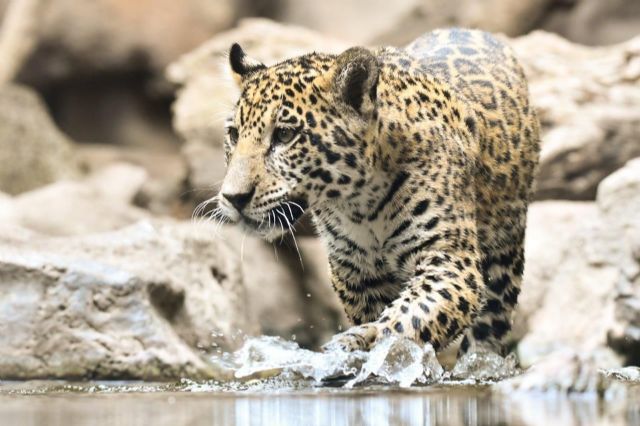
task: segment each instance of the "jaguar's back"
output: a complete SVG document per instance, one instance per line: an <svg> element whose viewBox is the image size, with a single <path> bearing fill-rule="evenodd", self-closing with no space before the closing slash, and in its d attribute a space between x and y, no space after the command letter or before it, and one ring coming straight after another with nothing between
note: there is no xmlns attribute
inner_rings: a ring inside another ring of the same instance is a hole
<svg viewBox="0 0 640 426"><path fill-rule="evenodd" d="M478 234L482 258L482 271L488 291L484 313L476 320L472 332L467 334L463 347L476 340L486 341L486 333L494 333L487 341L501 340L500 330L508 331L511 311L516 304L522 278L524 261L524 241L527 206L532 190L532 183L539 155L539 125L534 109L530 106L527 82L523 71L510 48L490 34L482 31L451 29L427 33L407 46L406 50L420 62L426 73L442 80L454 88L457 95L466 101L476 116L475 122L470 123L477 135L481 153L476 183Z"/></svg>

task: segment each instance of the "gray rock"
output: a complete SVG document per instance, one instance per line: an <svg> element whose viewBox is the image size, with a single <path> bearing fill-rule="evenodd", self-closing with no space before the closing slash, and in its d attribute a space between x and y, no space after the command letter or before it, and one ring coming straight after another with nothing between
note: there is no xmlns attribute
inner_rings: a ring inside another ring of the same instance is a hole
<svg viewBox="0 0 640 426"><path fill-rule="evenodd" d="M573 41L589 45L605 45L622 42L638 35L640 24L640 3L636 1L620 0L576 0L568 2L555 2L559 7L550 9L549 13L545 16L540 25L544 30L555 32Z"/></svg>
<svg viewBox="0 0 640 426"><path fill-rule="evenodd" d="M614 322L614 301L619 273L617 264L594 262L592 250L605 250L599 246L605 236L602 232L598 212L593 203L543 202L533 204L529 211L529 224L527 231L525 273L522 293L519 304L516 322L524 321L526 333L517 348L521 363L527 366L560 348L567 346L591 351L596 348L606 346L607 334Z"/></svg>
<svg viewBox="0 0 640 426"><path fill-rule="evenodd" d="M17 194L63 178L75 177L79 174L77 165L72 152L71 141L57 129L49 116L43 103L33 91L24 87L13 85L7 85L0 88L0 191L12 194Z"/></svg>
<svg viewBox="0 0 640 426"><path fill-rule="evenodd" d="M522 366L530 368L523 374L500 384L499 389L510 394L516 391L540 391L598 393L613 391L616 383L608 378L610 369L640 362L640 203L640 159L636 159L603 180L599 187L597 202L566 202L551 201L534 203L530 208L526 244L526 257L524 283L515 320L516 337L524 336L517 346L517 352Z"/></svg>
<svg viewBox="0 0 640 426"><path fill-rule="evenodd" d="M615 300L615 320L607 335L609 346L624 355L628 364L636 365L640 364L640 158L631 161L624 167L603 180L598 189L597 203L606 224L604 231L610 236L604 249L608 250L605 262L618 264L619 278L616 283Z"/></svg>
<svg viewBox="0 0 640 426"><path fill-rule="evenodd" d="M323 244L318 238L310 237L297 237L304 268L302 273L304 279L302 309L306 314L308 327L313 327L316 346L322 345L330 340L336 332L344 330L350 326L343 306L331 284L328 261L328 255Z"/></svg>
<svg viewBox="0 0 640 426"><path fill-rule="evenodd" d="M190 217L192 212L192 205L186 206L181 197L185 191L186 167L183 157L177 153L163 152L159 150L153 150L102 144L83 144L76 147L76 153L83 166L91 174L99 173L116 163L127 163L143 168L146 176L142 185L138 186L138 179L128 184L137 191L132 199L126 199L127 204L131 202L157 215L170 215L175 217L186 218Z"/></svg>
<svg viewBox="0 0 640 426"><path fill-rule="evenodd" d="M222 147L198 141L188 141L182 147L181 153L186 164L187 170L186 181L190 191L186 194L191 201L195 204L207 200L217 193L225 175L224 152ZM222 135L223 130L219 129L220 134ZM217 139L211 139L211 142Z"/></svg>
<svg viewBox="0 0 640 426"><path fill-rule="evenodd" d="M39 30L40 43L35 53L24 69L22 77L33 83L41 84L93 71L152 69L159 72L171 61L217 32L231 27L240 14L248 12L245 7L248 3L229 0L189 0L178 2L170 0L158 0L132 3L115 0L98 0L87 2L78 2L74 0L47 1L41 15ZM0 0L0 10L7 1Z"/></svg>
<svg viewBox="0 0 640 426"><path fill-rule="evenodd" d="M356 44L405 44L425 32L438 28L454 26L478 28L490 31L503 33L513 36L524 34L532 29L544 14L553 0L417 0L399 0L393 2L392 8L386 0L375 0L364 3L358 0L329 0L320 2L311 0L282 0L278 20L304 26L325 34L332 34L347 40L351 40ZM366 13L366 19L361 18Z"/></svg>
<svg viewBox="0 0 640 426"><path fill-rule="evenodd" d="M601 180L633 158L640 155L640 144L638 140L640 127L640 36L622 44L603 48L591 48L570 43L558 36L538 31L510 41L524 66L529 79L532 102L538 111L543 131L543 140L536 198L541 199L564 199L583 200L594 199L597 187Z"/></svg>
<svg viewBox="0 0 640 426"><path fill-rule="evenodd" d="M146 172L142 168L128 164L121 163L112 165L94 173L83 180L63 180L19 195L0 203L5 205L5 221L43 234L60 236L88 234L119 229L138 221L149 217L149 213L130 204L146 180Z"/></svg>
<svg viewBox="0 0 640 426"><path fill-rule="evenodd" d="M566 348L586 354L608 347L613 349L627 362L636 363L640 358L640 217L640 159L629 162L626 166L609 176L599 185L597 203L559 202L534 203L530 208L526 247L526 258L524 284L516 319L516 330L525 337L519 342L518 351L522 364L529 365L555 352Z"/></svg>
<svg viewBox="0 0 640 426"><path fill-rule="evenodd" d="M433 29L452 26L476 28L512 36L520 36L538 28L557 33L572 41L589 45L602 45L622 42L636 36L640 27L640 5L637 1L621 0L573 0L569 1L537 0L395 0L391 8L386 0L371 0L366 2L366 7L361 0L326 0L321 2L312 0L280 0L276 16L278 21L300 25L325 34L330 34L361 44L405 44L420 34ZM366 12L366 19L360 18Z"/></svg>
<svg viewBox="0 0 640 426"><path fill-rule="evenodd" d="M238 345L238 331L251 334L256 330L250 311L246 309L245 289L236 255L224 242L211 238L211 226L160 222L140 222L116 232L79 237L58 238L41 236L19 228L2 226L0 241L0 377L7 379L68 378L168 380L181 377L218 378L220 373L203 360L198 349L206 353L217 349L232 350Z"/></svg>
<svg viewBox="0 0 640 426"><path fill-rule="evenodd" d="M254 315L263 334L276 335L289 339L293 337L305 347L318 347L346 323L341 307L329 283L326 256L320 242L314 238L298 238L303 264L302 267L292 241L287 240L276 248L257 238L245 235L236 228L230 227L220 230L210 224L192 221L191 226L203 233L202 238L211 240L211 245L222 240L234 249L227 253L229 262L236 262L241 270L248 290L246 311ZM83 180L62 181L13 197L0 193L0 224L11 225L51 236L91 236L101 232L117 231L142 220L153 220L149 212L132 205L147 181L147 173L141 167L123 163L117 163L96 170ZM67 240L60 238L61 244L67 244Z"/></svg>

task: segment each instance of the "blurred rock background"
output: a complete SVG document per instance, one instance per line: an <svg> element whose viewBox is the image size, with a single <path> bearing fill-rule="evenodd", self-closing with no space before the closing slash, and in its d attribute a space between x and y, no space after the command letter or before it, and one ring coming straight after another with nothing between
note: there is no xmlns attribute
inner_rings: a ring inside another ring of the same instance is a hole
<svg viewBox="0 0 640 426"><path fill-rule="evenodd" d="M324 250L308 230L299 234L302 262L288 240L275 247L230 230L189 219L196 204L214 194L224 174L221 146L223 119L237 93L224 74L224 56L232 42L240 42L251 55L267 63L313 50L337 53L352 45L402 45L430 29L449 26L473 27L501 33L517 52L530 79L530 90L543 126L543 151L535 202L531 209L525 285L515 335L523 362L528 363L566 344L576 349L611 348L624 363L640 361L640 169L636 157L640 157L640 2L625 0L427 0L370 1L252 0L92 0L0 0L0 241L0 378L67 377L160 379L184 376L215 376L199 356L238 347L244 334L277 334L314 349L347 323L328 282ZM561 315L565 327L555 327Z"/></svg>

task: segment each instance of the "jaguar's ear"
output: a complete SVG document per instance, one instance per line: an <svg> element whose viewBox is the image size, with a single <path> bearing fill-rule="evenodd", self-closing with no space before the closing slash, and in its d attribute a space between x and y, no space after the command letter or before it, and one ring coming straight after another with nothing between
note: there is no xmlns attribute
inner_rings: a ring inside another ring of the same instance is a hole
<svg viewBox="0 0 640 426"><path fill-rule="evenodd" d="M261 69L265 69L267 67L258 61L249 58L238 43L234 43L230 48L229 57L229 61L233 77L237 84L240 85L245 78L252 73Z"/></svg>
<svg viewBox="0 0 640 426"><path fill-rule="evenodd" d="M371 51L361 47L355 47L347 50L337 57L335 73L333 77L333 86L339 98L346 104L354 109L362 115L366 116L373 112L375 106L379 69L378 61Z"/></svg>

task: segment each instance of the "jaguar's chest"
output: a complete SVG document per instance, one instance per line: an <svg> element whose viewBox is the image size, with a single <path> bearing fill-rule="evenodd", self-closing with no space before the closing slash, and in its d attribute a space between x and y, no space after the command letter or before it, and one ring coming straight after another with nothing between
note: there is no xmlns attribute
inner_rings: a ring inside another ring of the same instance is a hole
<svg viewBox="0 0 640 426"><path fill-rule="evenodd" d="M398 260L402 247L397 244L390 244L389 235L389 224L384 222L384 216L372 221L363 221L359 223L349 220L348 216L337 212L333 212L330 219L324 225L323 238L328 249L329 261L334 275L338 276L341 280L349 282L355 285L376 283L381 280L395 286L405 282L411 277L411 273L406 268L398 268Z"/></svg>

